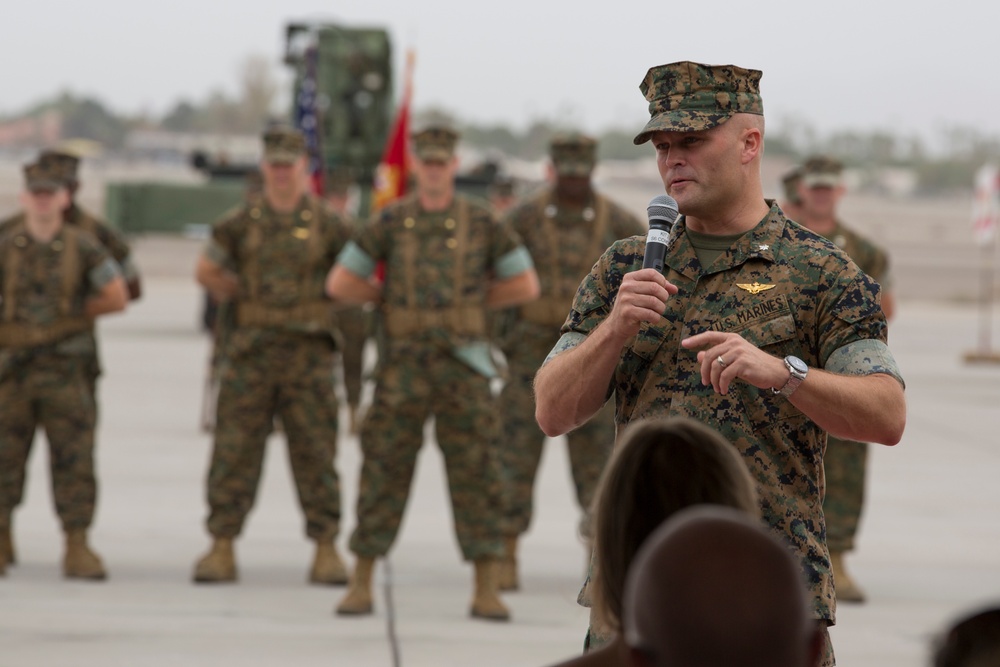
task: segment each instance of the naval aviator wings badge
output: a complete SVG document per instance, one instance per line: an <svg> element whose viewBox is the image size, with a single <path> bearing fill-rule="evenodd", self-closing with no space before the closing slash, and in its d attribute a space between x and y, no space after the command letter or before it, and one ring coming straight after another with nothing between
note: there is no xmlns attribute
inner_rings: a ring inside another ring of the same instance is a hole
<svg viewBox="0 0 1000 667"><path fill-rule="evenodd" d="M751 284L743 284L737 283L737 287L747 291L751 294L755 295L768 290L772 289L777 285L771 284L762 284L756 281Z"/></svg>

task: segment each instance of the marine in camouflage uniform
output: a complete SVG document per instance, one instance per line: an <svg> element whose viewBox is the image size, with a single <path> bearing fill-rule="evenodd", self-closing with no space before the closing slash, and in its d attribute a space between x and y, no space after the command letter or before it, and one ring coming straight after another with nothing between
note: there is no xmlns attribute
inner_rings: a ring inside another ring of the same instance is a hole
<svg viewBox="0 0 1000 667"><path fill-rule="evenodd" d="M575 133L554 136L550 146L552 184L511 209L503 222L519 235L531 254L539 274L542 296L515 309L499 342L508 364L508 377L500 398L504 437L499 451L509 498L505 526L505 558L500 587L508 591L518 588L516 550L518 537L528 530L532 516L533 487L545 437L535 421L535 404L531 386L533 377L559 336L559 329L567 317L576 289L603 251L618 239L645 233L645 224L623 208L592 189L591 177L596 161L597 141L587 136ZM597 483L614 444L615 431L613 407L610 403L585 424L567 434L567 445L577 500L585 515L581 523L581 535L590 538L589 511Z"/></svg>
<svg viewBox="0 0 1000 667"><path fill-rule="evenodd" d="M90 362L94 355L93 318L103 314L123 310L127 301L126 288L118 267L102 245L88 233L63 223L61 211L69 199L64 183L52 169L35 163L25 168L27 187L24 214L0 233L0 463L0 574L12 561L11 512L22 500L27 462L37 427L46 431L55 507L67 539L63 570L66 577L99 580L107 576L100 558L88 547L86 536L94 515L97 493L94 458L96 403L91 383Z"/></svg>
<svg viewBox="0 0 1000 667"><path fill-rule="evenodd" d="M131 256L131 251L122 234L105 222L80 207L73 199L80 186L78 175L79 157L68 153L54 150L45 150L39 156L37 164L66 188L69 196L68 204L63 212L64 223L93 235L119 265L125 277L131 300L139 298L141 291L139 275ZM92 330L90 334L95 340L86 359L91 388L96 400L96 383L102 371L99 359L99 350L96 339L96 332ZM0 222L0 232L24 224L24 214L20 212ZM0 536L0 549L6 545L8 562L15 562L16 558L12 540L7 540ZM18 495L18 505L23 497L23 490Z"/></svg>
<svg viewBox="0 0 1000 667"><path fill-rule="evenodd" d="M567 430L593 413L608 396L615 396L618 429L636 419L672 415L690 416L719 430L741 453L758 484L762 518L797 552L827 644L823 664L835 664L826 626L835 621L835 602L822 508L825 430L895 445L905 424L905 402L899 372L886 344L886 321L879 304L879 287L832 243L786 219L777 205L764 200L759 176L763 144L759 70L681 62L650 69L641 87L650 103L651 120L634 142L653 141L661 178L683 214L668 236L664 275L641 267L646 245L641 237L621 240L608 249L581 285L562 336L536 378L539 425L551 435Z"/></svg>
<svg viewBox="0 0 1000 667"><path fill-rule="evenodd" d="M864 592L845 569L844 554L854 549L856 536L864 503L868 445L829 436L824 463L826 483L826 494L823 505L827 526L827 543L830 551L838 602L864 602ZM887 253L865 237L844 225L836 216L836 206L844 191L841 162L826 156L814 156L805 162L801 170L802 224L831 241L846 253L863 271L880 284L882 291L882 308L888 320L893 314L892 287Z"/></svg>
<svg viewBox="0 0 1000 667"><path fill-rule="evenodd" d="M476 583L471 615L505 621L510 614L497 595L496 561L501 555L501 478L495 450L499 434L498 417L489 382L497 375L490 358L486 308L512 305L537 296L537 279L528 253L513 233L497 224L486 204L454 192L456 132L444 127L430 127L413 135L417 192L386 207L347 245L328 281L328 292L339 299L379 303L382 339L373 402L361 425L362 468L357 509L358 523L349 545L358 558L350 589L336 610L341 614L368 614L372 613L371 578L375 559L387 554L397 534L408 497L426 420L433 415L438 443L444 455L457 537L464 559L474 562ZM369 281L380 262L384 267L384 281L379 287Z"/></svg>
<svg viewBox="0 0 1000 667"><path fill-rule="evenodd" d="M211 551L197 563L193 579L198 582L234 581L238 577L232 542L239 535L256 497L266 441L278 416L287 439L291 467L305 519L305 534L316 543L316 555L308 578L315 584L346 584L346 570L334 546L340 523L340 485L334 466L337 437L337 403L334 390L335 336L334 306L324 293L324 278L351 234L345 222L323 203L307 193L305 143L300 131L278 125L265 133L261 168L266 182L263 196L236 209L214 224L211 237L198 264L197 279L221 302L230 302L234 321L220 345L219 382L213 449L207 483L208 512L207 527L214 540Z"/></svg>

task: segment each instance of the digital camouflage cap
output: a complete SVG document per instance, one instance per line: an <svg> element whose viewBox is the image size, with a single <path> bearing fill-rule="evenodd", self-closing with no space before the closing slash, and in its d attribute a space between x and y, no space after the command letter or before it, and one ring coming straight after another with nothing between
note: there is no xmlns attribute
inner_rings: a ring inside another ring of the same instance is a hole
<svg viewBox="0 0 1000 667"><path fill-rule="evenodd" d="M842 185L842 178L843 166L841 162L829 156L818 155L812 157L805 162L802 168L802 177L804 185L808 188L819 187L827 187L834 188Z"/></svg>
<svg viewBox="0 0 1000 667"><path fill-rule="evenodd" d="M304 136L298 129L283 124L269 128L263 135L264 151L264 159L271 163L290 163L294 162L306 153L306 144Z"/></svg>
<svg viewBox="0 0 1000 667"><path fill-rule="evenodd" d="M66 184L61 174L52 163L46 164L36 163L25 165L23 169L25 177L26 189L32 192L48 191L52 192L64 187Z"/></svg>
<svg viewBox="0 0 1000 667"><path fill-rule="evenodd" d="M639 87L649 104L650 120L633 141L637 146L649 140L652 133L659 131L698 131L710 129L725 122L736 113L763 115L763 105L758 86L763 72L731 65L708 65L685 61L650 68Z"/></svg>
<svg viewBox="0 0 1000 667"><path fill-rule="evenodd" d="M784 174L782 178L782 184L784 196L787 201L798 204L802 202L799 193L798 188L803 179L803 171L801 166L796 166Z"/></svg>
<svg viewBox="0 0 1000 667"><path fill-rule="evenodd" d="M430 126L412 135L414 153L422 161L448 161L454 156L459 134L453 129L443 126Z"/></svg>
<svg viewBox="0 0 1000 667"><path fill-rule="evenodd" d="M80 160L78 156L66 152L55 150L45 150L39 155L38 164L47 169L54 170L59 176L65 185L72 186L78 184L78 171Z"/></svg>
<svg viewBox="0 0 1000 667"><path fill-rule="evenodd" d="M567 133L554 136L550 143L550 156L557 173L562 176L589 176L593 170L596 162L597 141L593 138L580 133Z"/></svg>

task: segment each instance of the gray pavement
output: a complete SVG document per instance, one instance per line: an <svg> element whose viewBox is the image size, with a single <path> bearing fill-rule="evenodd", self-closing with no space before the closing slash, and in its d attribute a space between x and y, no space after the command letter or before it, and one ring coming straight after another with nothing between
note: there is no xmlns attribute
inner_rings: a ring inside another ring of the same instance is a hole
<svg viewBox="0 0 1000 667"><path fill-rule="evenodd" d="M199 665L392 665L386 634L387 608L380 589L373 618L343 620L331 613L343 590L310 586L305 580L311 557L280 436L272 438L257 506L237 547L242 580L234 586L194 586L189 579L194 561L207 547L203 485L211 439L199 431L198 421L208 341L197 329L200 295L190 278L198 243L174 239L142 238L136 244L139 262L146 269L146 297L128 312L101 323L105 367L98 455L101 489L93 541L111 571L106 583L65 582L60 577L61 538L51 505L44 438L35 444L26 503L14 516L20 562L0 582L0 667L42 666ZM988 601L1000 602L1000 367L963 365L961 355L975 346L978 318L975 306L903 300L889 340L908 380L909 423L900 446L872 448L869 504L857 553L848 562L872 600L864 606L841 606L832 635L841 666L898 667L925 664L931 635L957 614ZM538 515L523 548L523 591L505 596L514 614L510 624L492 624L467 618L472 569L462 563L453 535L440 454L432 445L423 449L404 526L392 555L395 620L403 665L546 665L579 652L588 614L574 604L587 557L574 532L577 519L562 440L546 447L536 497ZM341 547L352 526L360 458L356 438L342 436L337 463L343 482L344 518Z"/></svg>

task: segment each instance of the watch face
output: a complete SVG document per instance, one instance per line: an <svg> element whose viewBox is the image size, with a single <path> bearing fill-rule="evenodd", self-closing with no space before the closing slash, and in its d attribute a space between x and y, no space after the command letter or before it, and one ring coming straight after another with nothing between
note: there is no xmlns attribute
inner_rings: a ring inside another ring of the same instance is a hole
<svg viewBox="0 0 1000 667"><path fill-rule="evenodd" d="M807 373L808 367L806 363L797 357L793 356L787 356L786 360L798 373L802 374Z"/></svg>

